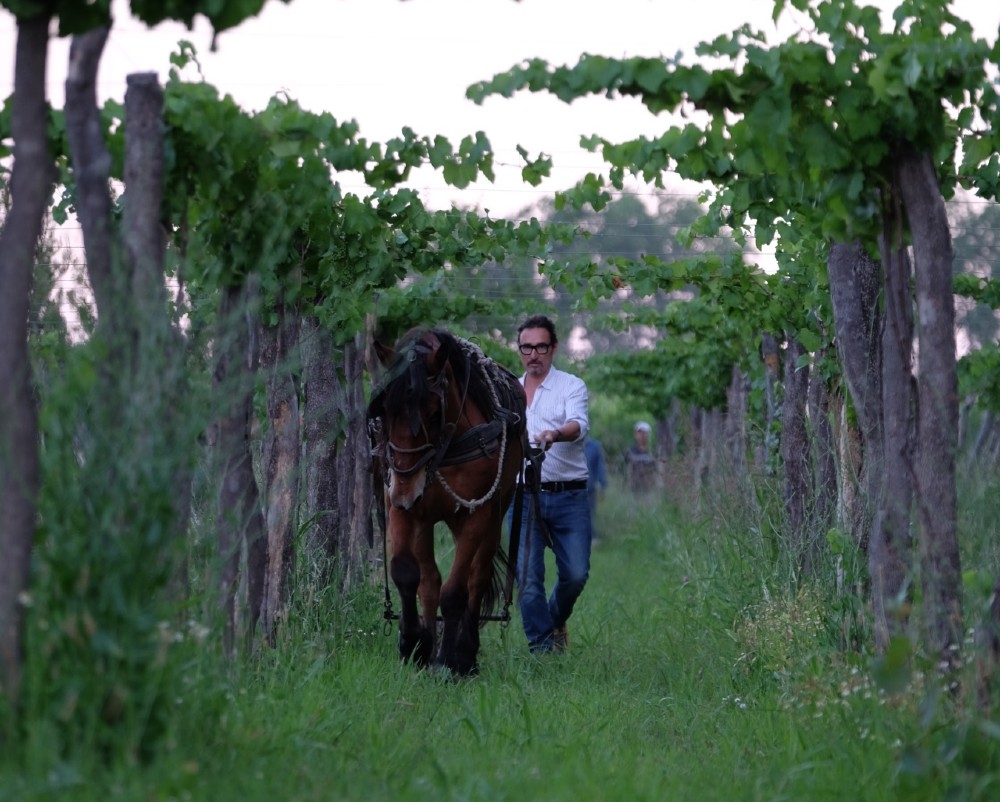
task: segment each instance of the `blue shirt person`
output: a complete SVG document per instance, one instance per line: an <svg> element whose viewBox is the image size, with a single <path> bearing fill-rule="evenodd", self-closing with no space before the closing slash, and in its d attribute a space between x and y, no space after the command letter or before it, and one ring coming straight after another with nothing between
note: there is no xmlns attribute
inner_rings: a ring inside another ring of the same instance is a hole
<svg viewBox="0 0 1000 802"><path fill-rule="evenodd" d="M588 438L585 443L585 456L588 468L589 477L588 492L591 517L591 535L592 541L597 538L596 519L596 511L598 498L603 495L607 488L608 481L605 454L601 443L593 438Z"/></svg>

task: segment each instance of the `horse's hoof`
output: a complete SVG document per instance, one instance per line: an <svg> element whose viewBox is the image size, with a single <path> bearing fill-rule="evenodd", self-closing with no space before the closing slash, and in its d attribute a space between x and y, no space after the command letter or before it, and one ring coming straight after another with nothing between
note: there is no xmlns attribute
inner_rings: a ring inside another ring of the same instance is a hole
<svg viewBox="0 0 1000 802"><path fill-rule="evenodd" d="M474 661L470 663L462 661L449 662L443 661L439 661L435 663L435 667L446 670L456 679L463 679L477 676L479 672L478 662Z"/></svg>
<svg viewBox="0 0 1000 802"><path fill-rule="evenodd" d="M450 682L456 682L462 678L453 669L442 663L435 663L428 668L428 674L440 680Z"/></svg>
<svg viewBox="0 0 1000 802"><path fill-rule="evenodd" d="M412 662L419 667L425 667L431 663L433 644L425 632L416 636L405 635L401 632L399 636L399 654L402 662Z"/></svg>

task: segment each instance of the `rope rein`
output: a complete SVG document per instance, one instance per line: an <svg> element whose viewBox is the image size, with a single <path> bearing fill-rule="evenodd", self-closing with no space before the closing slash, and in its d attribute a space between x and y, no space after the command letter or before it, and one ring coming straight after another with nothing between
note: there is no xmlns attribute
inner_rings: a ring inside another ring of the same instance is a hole
<svg viewBox="0 0 1000 802"><path fill-rule="evenodd" d="M477 499L464 499L447 483L439 468L435 469L435 476L445 490L456 502L456 512L462 507L472 512L492 499L499 487L501 482L507 446L509 426L503 425L501 433L501 438L497 466L497 472L492 485L485 495ZM501 409L501 404L494 379L488 368L487 358L482 350L477 346L465 340L460 340L463 348L473 358L472 367L480 372L485 379L489 389L490 395L496 409Z"/></svg>

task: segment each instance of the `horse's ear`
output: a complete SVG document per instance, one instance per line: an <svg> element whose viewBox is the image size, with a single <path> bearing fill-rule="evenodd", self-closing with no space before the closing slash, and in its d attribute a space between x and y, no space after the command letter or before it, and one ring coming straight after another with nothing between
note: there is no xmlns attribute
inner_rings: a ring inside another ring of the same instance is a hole
<svg viewBox="0 0 1000 802"><path fill-rule="evenodd" d="M438 332L432 332L436 343L436 348L433 354L432 365L434 374L440 373L444 368L451 355L451 350L452 342L449 338L438 336Z"/></svg>
<svg viewBox="0 0 1000 802"><path fill-rule="evenodd" d="M387 366L395 357L395 352L392 347L387 346L377 339L373 343L375 352L379 361L383 366Z"/></svg>

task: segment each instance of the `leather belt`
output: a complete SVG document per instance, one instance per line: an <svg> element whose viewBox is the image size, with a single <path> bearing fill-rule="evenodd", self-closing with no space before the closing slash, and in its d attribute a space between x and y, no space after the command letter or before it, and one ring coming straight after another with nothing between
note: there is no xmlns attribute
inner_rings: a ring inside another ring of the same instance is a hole
<svg viewBox="0 0 1000 802"><path fill-rule="evenodd" d="M546 482L541 482L539 488L541 492L554 493L573 490L583 490L587 488L587 480L562 481Z"/></svg>

